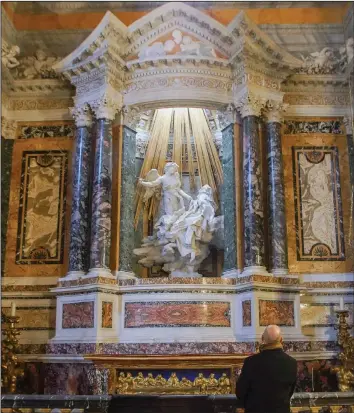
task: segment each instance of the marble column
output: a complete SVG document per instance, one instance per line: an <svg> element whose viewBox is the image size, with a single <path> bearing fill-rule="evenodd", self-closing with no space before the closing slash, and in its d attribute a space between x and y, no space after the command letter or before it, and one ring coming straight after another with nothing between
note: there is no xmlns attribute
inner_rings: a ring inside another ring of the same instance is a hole
<svg viewBox="0 0 354 413"><path fill-rule="evenodd" d="M75 147L72 160L72 196L71 219L70 233L69 254L69 265L67 277L76 277L84 275L88 271L89 265L90 215L90 192L91 170L91 159L92 137L91 133L92 119L90 108L87 104L78 107L72 108L71 112L76 124Z"/></svg>
<svg viewBox="0 0 354 413"><path fill-rule="evenodd" d="M243 202L244 224L244 270L242 274L245 276L255 274L268 274L265 267L264 228L264 205L262 183L262 175L260 145L259 124L259 112L253 113L252 109L248 108L244 108L241 114L247 112L246 116L243 115L243 170L244 174L243 181Z"/></svg>
<svg viewBox="0 0 354 413"><path fill-rule="evenodd" d="M136 132L128 127L123 125L122 144L121 184L120 228L119 259L119 264L118 279L125 279L134 278L134 268L136 260L132 252L135 247L135 239L134 218L135 214L134 203L136 182L137 182L135 157L136 155Z"/></svg>
<svg viewBox="0 0 354 413"><path fill-rule="evenodd" d="M270 271L275 275L284 275L288 274L287 228L286 223L285 205L284 184L284 177L282 156L281 133L281 117L279 112L269 111L266 115L267 122L266 125L266 143L268 174L268 185L267 189L268 211L269 261Z"/></svg>
<svg viewBox="0 0 354 413"><path fill-rule="evenodd" d="M112 194L112 122L116 113L116 106L103 99L94 108L97 120L96 140L95 145L94 166L92 190L91 221L91 237L90 260L90 265L89 276L112 276L110 268L111 230Z"/></svg>
<svg viewBox="0 0 354 413"><path fill-rule="evenodd" d="M225 278L233 278L238 275L237 266L236 239L236 218L235 189L235 180L234 131L234 123L232 123L222 130L222 142L223 152L222 161L223 171L222 202L222 211L224 218L224 263L222 276Z"/></svg>
<svg viewBox="0 0 354 413"><path fill-rule="evenodd" d="M354 123L353 119L349 116L343 119L343 123L344 123L346 128L347 142L349 162L350 177L351 191L352 197L351 201L352 217L353 223L354 221L354 139L353 130L354 126L353 123Z"/></svg>

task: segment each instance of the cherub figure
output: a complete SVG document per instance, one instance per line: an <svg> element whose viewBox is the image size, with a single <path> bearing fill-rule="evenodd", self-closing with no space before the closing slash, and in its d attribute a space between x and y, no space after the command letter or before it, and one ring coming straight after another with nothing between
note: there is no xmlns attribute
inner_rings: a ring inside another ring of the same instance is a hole
<svg viewBox="0 0 354 413"><path fill-rule="evenodd" d="M40 49L36 51L35 56L28 57L23 59L22 63L25 68L23 69L22 75L24 78L29 80L37 78L46 78L44 79L53 78L56 76L54 71L52 68L55 63L61 59L54 57L50 57L42 50Z"/></svg>

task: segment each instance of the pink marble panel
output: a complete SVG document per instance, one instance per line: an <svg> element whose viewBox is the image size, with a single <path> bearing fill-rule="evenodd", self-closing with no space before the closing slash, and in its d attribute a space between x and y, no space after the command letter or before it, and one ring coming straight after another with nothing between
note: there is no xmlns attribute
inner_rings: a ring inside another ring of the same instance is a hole
<svg viewBox="0 0 354 413"><path fill-rule="evenodd" d="M271 324L275 324L281 326L295 326L294 311L294 301L261 300L260 298L259 303L259 326L266 326Z"/></svg>
<svg viewBox="0 0 354 413"><path fill-rule="evenodd" d="M67 303L63 304L62 323L62 329L75 328L94 328L94 301L89 301L87 302L83 302Z"/></svg>

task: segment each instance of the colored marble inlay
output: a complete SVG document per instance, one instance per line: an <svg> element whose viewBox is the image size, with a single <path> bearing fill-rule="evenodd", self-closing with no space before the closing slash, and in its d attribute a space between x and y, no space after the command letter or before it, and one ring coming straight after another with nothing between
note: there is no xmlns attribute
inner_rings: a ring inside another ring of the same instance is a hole
<svg viewBox="0 0 354 413"><path fill-rule="evenodd" d="M281 326L295 326L294 311L294 302L292 301L261 300L260 298L259 303L259 326L267 326L273 324Z"/></svg>
<svg viewBox="0 0 354 413"><path fill-rule="evenodd" d="M19 139L43 138L64 137L74 137L74 132L75 126L72 124L63 124L61 125L34 125L36 126L31 125L21 126L19 132Z"/></svg>
<svg viewBox="0 0 354 413"><path fill-rule="evenodd" d="M112 323L113 307L113 303L111 302L102 302L102 328L112 328Z"/></svg>
<svg viewBox="0 0 354 413"><path fill-rule="evenodd" d="M226 302L211 302L213 301L202 302L198 301L194 302L190 301L184 302L154 302L150 303L140 302L131 302L125 304L125 328L155 327L230 327L230 303Z"/></svg>
<svg viewBox="0 0 354 413"><path fill-rule="evenodd" d="M285 125L284 134L314 133L329 134L343 134L341 127L341 120L321 121L309 121L303 120L299 121L293 120L286 120Z"/></svg>
<svg viewBox="0 0 354 413"><path fill-rule="evenodd" d="M64 231L65 218L66 187L68 156L67 151L23 151L19 213L18 234L16 254L16 264L57 264L63 262Z"/></svg>
<svg viewBox="0 0 354 413"><path fill-rule="evenodd" d="M242 302L242 316L243 326L250 326L252 325L251 314L251 300L247 300Z"/></svg>
<svg viewBox="0 0 354 413"><path fill-rule="evenodd" d="M338 147L293 147L294 198L295 202L297 257L299 261L340 261L345 260L344 249L344 240L339 167L338 152Z"/></svg>
<svg viewBox="0 0 354 413"><path fill-rule="evenodd" d="M94 304L93 300L88 302L84 302L68 303L63 304L62 319L62 329L77 328L94 328Z"/></svg>

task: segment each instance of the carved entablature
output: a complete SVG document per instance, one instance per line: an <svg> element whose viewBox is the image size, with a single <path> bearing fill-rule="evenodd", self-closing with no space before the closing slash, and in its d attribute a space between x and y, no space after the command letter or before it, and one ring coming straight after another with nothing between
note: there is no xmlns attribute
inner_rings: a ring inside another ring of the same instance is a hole
<svg viewBox="0 0 354 413"><path fill-rule="evenodd" d="M129 26L124 25L114 14L108 11L95 29L73 52L62 60L38 50L32 58L19 58L18 46L4 45L2 54L3 76L3 87L10 98L36 97L67 98L75 95L74 104L77 109L88 103L93 115L112 117L124 107L144 107L152 110L160 107L190 106L221 110L232 103L244 116L253 113L259 115L266 109L269 113L269 102L290 104L287 114L293 114L292 107L304 107L309 104L326 107L335 105L340 108L348 104L348 87L345 83L353 71L353 39L348 39L344 47L332 53L328 48L304 58L294 56L278 45L243 12L239 13L229 25L225 26L206 14L184 3L172 2L158 7ZM339 82L335 87L325 84L331 77ZM329 71L336 73L323 75ZM136 122L129 123L136 127ZM308 85L303 87L309 79Z"/></svg>

